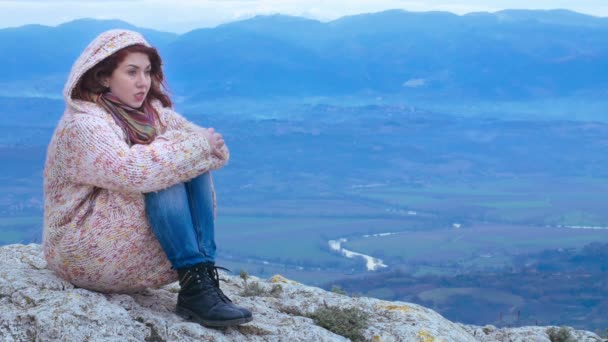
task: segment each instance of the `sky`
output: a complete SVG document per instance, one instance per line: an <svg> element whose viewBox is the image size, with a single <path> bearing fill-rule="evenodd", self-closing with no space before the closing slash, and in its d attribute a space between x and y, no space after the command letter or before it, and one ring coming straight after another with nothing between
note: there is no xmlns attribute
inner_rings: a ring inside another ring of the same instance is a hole
<svg viewBox="0 0 608 342"><path fill-rule="evenodd" d="M458 14L483 11L492 12L504 9L567 9L582 13L608 18L608 0L93 0L89 1L77 0L0 0L0 28L16 27L28 24L39 24L53 26L80 18L109 19L120 19L142 28L149 28L171 32L182 33L198 28L213 27L223 23L249 18L256 15L283 14L298 16L324 21L328 21L348 15L377 12L389 9L400 9L417 12L428 11L446 11Z"/></svg>

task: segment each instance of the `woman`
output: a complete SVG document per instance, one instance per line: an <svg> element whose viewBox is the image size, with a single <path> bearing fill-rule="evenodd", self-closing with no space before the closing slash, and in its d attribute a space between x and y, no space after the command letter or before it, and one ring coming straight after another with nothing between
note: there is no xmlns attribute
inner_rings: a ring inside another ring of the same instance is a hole
<svg viewBox="0 0 608 342"><path fill-rule="evenodd" d="M229 153L219 133L192 124L172 110L170 98L163 92L164 82L160 56L139 33L125 30L112 30L103 33L90 43L75 63L64 89L66 109L49 144L44 176L45 214L43 246L46 259L50 268L63 278L80 287L102 292L133 292L149 287L161 286L178 280L181 287L176 308L178 314L207 326L228 326L252 321L252 312L232 303L220 289L217 269L214 264L215 254L214 230L215 196L210 171L221 168L229 160Z"/></svg>

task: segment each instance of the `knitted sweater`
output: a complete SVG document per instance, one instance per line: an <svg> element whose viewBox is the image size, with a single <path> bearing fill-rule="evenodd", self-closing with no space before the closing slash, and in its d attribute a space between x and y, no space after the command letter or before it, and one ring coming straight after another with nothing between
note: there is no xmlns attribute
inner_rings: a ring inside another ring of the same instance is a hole
<svg viewBox="0 0 608 342"><path fill-rule="evenodd" d="M120 49L133 44L149 45L139 33L122 30L112 30L103 33L90 43L75 63L64 89L66 109L49 144L44 174L44 188L45 206L43 244L45 257L50 268L63 278L80 287L105 292L130 292L166 284L176 280L176 275L149 225L145 212L144 193L160 190L193 178L205 172L222 167L228 159L228 150L224 148L225 160L219 159L212 154L210 146L200 127L189 122L170 108L164 108L157 100L153 104L159 113L160 124L165 127L151 144L127 146L124 132L115 122L111 115L92 102L71 99L71 93L81 76L100 61Z"/></svg>

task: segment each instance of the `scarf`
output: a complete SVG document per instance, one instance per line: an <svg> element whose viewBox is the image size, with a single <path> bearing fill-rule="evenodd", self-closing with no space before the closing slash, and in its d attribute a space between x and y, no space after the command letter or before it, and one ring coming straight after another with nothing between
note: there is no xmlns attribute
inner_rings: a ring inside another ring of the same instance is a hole
<svg viewBox="0 0 608 342"><path fill-rule="evenodd" d="M144 103L143 110L133 108L121 102L116 95L106 91L97 97L96 103L110 113L116 122L123 130L127 136L127 143L131 146L134 144L149 144L155 139L157 132L155 122L156 121L154 109L146 102Z"/></svg>

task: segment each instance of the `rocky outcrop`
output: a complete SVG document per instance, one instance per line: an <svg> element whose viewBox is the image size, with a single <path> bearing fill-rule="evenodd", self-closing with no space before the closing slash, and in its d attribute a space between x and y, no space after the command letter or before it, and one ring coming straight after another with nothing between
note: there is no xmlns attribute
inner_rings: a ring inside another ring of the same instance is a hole
<svg viewBox="0 0 608 342"><path fill-rule="evenodd" d="M370 298L354 298L297 283L278 276L263 280L252 277L247 282L258 282L256 290L265 296L242 296L244 283L239 277L223 275L227 282L221 286L237 304L253 309L254 321L243 326L221 329L211 329L185 321L173 313L178 289L177 283L158 289L152 289L136 294L104 294L77 288L56 276L47 268L39 245L6 245L0 248L0 340L9 341L233 341L342 341L347 339L318 326L306 315L322 307L358 308L368 314L368 326L362 334L365 341L550 341L546 327L527 327L507 329L497 329L491 326L477 327L451 322L432 310L410 303L384 301ZM584 331L570 331L576 341L603 341L595 334Z"/></svg>

